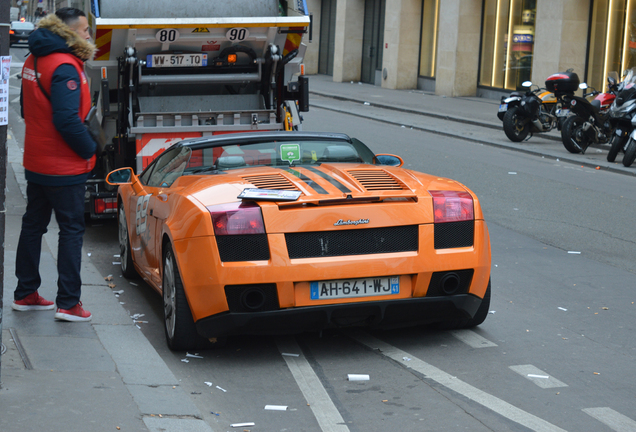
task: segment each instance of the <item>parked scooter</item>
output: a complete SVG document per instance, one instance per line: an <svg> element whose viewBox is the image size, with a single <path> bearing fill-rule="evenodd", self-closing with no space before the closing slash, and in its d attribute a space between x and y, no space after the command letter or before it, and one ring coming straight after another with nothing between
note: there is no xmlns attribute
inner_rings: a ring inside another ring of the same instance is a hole
<svg viewBox="0 0 636 432"><path fill-rule="evenodd" d="M531 133L548 132L555 128L560 128L561 123L559 115L567 115L567 110L564 110L563 96L567 94L573 94L579 84L579 79L576 73L570 71L552 75L545 82L547 88L533 88L533 84L528 80L521 85L528 88L525 94L518 92L514 92L508 97L502 97L499 109L498 116L503 122L503 128L506 135L513 143L522 141Z"/></svg>
<svg viewBox="0 0 636 432"><path fill-rule="evenodd" d="M609 111L609 119L616 129L611 141L611 147L606 158L610 162L614 162L619 152L623 151L625 154L622 161L623 165L627 167L631 166L636 158L636 67L626 71L623 81L620 83L615 101L612 104Z"/></svg>
<svg viewBox="0 0 636 432"><path fill-rule="evenodd" d="M588 87L586 83L582 83L578 86L584 91L590 89L583 97L572 95L565 95L563 99L570 107L571 115L564 121L562 131L562 141L566 149L571 153L584 153L591 144L606 144L613 135L615 125L609 121L609 110L616 97L618 86L618 73L610 72L608 79L608 93L602 93L593 88ZM597 97L590 101L593 96Z"/></svg>

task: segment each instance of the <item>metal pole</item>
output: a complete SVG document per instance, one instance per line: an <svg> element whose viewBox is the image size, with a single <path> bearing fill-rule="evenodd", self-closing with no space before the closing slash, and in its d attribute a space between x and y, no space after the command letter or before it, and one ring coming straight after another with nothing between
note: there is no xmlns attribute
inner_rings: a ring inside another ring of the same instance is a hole
<svg viewBox="0 0 636 432"><path fill-rule="evenodd" d="M2 346L2 330L4 278L4 254L5 232L6 206L6 196L7 152L7 124L0 126L0 244L4 246L0 248L0 346ZM0 56L6 56L10 55L9 33L10 27L10 0L0 0ZM2 387L1 372L0 373L0 388ZM1 370L1 357L0 355L0 372Z"/></svg>

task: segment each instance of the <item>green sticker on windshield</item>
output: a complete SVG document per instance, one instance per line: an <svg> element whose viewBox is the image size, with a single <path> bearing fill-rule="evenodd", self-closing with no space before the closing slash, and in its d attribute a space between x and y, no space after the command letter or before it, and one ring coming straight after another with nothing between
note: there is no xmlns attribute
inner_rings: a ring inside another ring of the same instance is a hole
<svg viewBox="0 0 636 432"><path fill-rule="evenodd" d="M299 144L281 144L280 146L281 160L287 161L291 164L296 160L300 160L300 148Z"/></svg>

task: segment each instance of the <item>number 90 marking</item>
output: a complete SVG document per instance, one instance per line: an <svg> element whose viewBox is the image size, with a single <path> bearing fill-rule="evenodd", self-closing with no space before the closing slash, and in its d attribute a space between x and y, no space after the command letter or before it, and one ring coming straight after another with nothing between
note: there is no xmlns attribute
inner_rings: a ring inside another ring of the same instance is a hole
<svg viewBox="0 0 636 432"><path fill-rule="evenodd" d="M159 30L156 34L156 38L158 42L163 43L170 43L174 42L178 39L180 35L178 30L176 29L161 29L163 30Z"/></svg>
<svg viewBox="0 0 636 432"><path fill-rule="evenodd" d="M232 28L226 33L226 37L229 41L234 42L239 42L244 40L249 36L249 32L247 28Z"/></svg>

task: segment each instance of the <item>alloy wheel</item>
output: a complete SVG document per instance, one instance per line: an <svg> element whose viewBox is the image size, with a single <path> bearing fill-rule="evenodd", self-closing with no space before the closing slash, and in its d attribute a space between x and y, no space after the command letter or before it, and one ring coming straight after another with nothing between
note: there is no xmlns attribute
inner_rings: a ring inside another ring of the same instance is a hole
<svg viewBox="0 0 636 432"><path fill-rule="evenodd" d="M162 288L163 292L164 314L165 324L167 333L170 338L174 338L175 332L176 317L175 314L176 306L175 283L175 276L171 252L167 252L165 259L164 266L163 284Z"/></svg>

